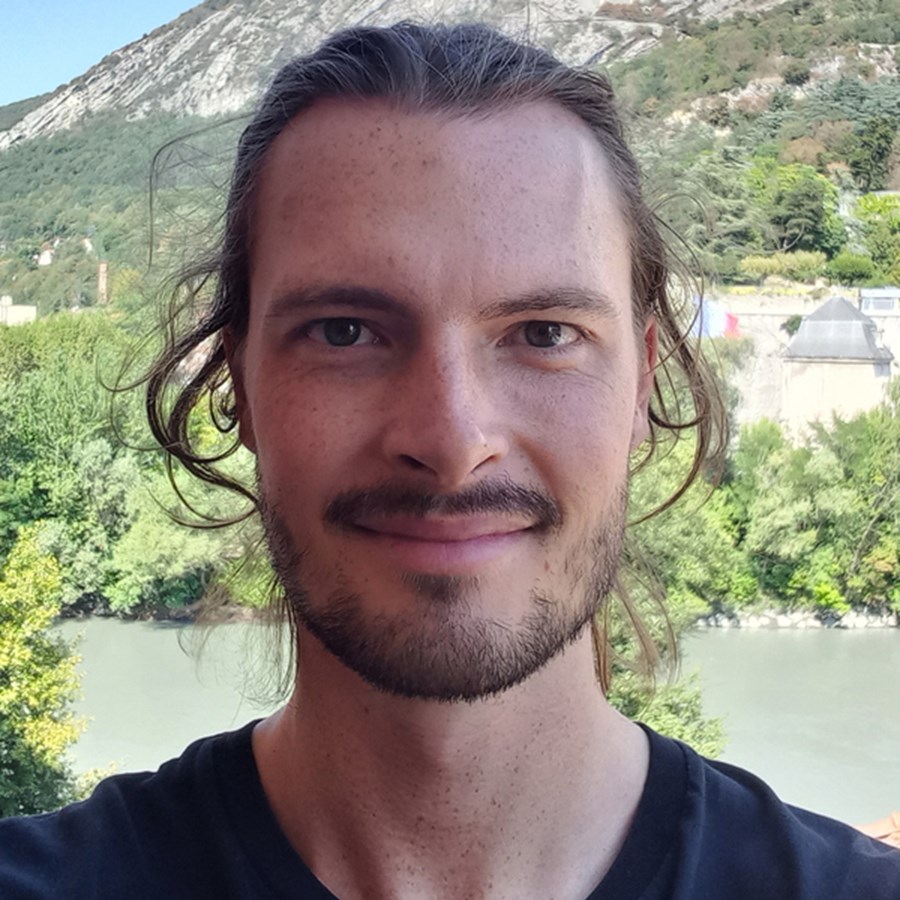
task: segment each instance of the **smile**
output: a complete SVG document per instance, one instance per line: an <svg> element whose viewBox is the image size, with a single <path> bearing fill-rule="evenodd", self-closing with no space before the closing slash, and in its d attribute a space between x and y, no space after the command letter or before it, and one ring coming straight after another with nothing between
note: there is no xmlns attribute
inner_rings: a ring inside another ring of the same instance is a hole
<svg viewBox="0 0 900 900"><path fill-rule="evenodd" d="M438 519L415 517L398 517L380 518L356 524L355 533L378 545L380 551L388 555L402 568L424 572L447 571L462 571L492 562L518 547L531 535L531 523L516 522L505 518L475 516Z"/></svg>

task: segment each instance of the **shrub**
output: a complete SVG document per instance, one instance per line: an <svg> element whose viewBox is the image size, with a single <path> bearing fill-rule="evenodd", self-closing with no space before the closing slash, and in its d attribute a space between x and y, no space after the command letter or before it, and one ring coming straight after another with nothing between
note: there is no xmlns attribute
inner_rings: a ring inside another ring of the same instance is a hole
<svg viewBox="0 0 900 900"><path fill-rule="evenodd" d="M844 285L854 285L866 281L874 276L875 268L872 258L866 255L858 254L843 249L826 267L826 273L832 280Z"/></svg>
<svg viewBox="0 0 900 900"><path fill-rule="evenodd" d="M792 60L785 68L783 74L783 79L786 84L794 86L800 86L807 83L810 78L810 69L807 63L799 60Z"/></svg>
<svg viewBox="0 0 900 900"><path fill-rule="evenodd" d="M780 252L765 256L748 256L741 260L740 267L742 273L752 278L760 280L768 276L780 276L796 280L809 281L824 273L826 258L825 254L819 251L795 251L793 252Z"/></svg>
<svg viewBox="0 0 900 900"><path fill-rule="evenodd" d="M787 333L789 337L793 337L797 332L802 324L803 316L799 314L794 314L787 319L781 324L780 328Z"/></svg>

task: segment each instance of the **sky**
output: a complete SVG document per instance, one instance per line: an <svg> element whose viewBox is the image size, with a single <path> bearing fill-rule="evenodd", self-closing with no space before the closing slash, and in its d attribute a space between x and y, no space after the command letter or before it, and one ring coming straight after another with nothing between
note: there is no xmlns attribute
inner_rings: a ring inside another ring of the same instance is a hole
<svg viewBox="0 0 900 900"><path fill-rule="evenodd" d="M198 4L201 0L39 0L0 0L0 106L50 91L83 73L107 54L176 18L179 14Z"/></svg>

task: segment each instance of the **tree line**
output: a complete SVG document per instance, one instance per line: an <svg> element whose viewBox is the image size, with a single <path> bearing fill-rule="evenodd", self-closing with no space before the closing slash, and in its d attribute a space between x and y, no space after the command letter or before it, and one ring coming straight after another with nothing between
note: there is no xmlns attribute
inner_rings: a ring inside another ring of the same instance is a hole
<svg viewBox="0 0 900 900"><path fill-rule="evenodd" d="M59 771L59 751L77 732L69 711L74 685L69 652L45 630L56 616L89 613L140 616L180 614L211 594L244 609L266 604L271 576L255 525L224 530L188 529L171 517L185 514L168 481L160 451L149 449L139 392L110 393L124 357L135 352L129 325L109 309L52 315L30 325L0 328L0 764L6 785L18 784L30 799L0 800L0 812L39 808L72 782L45 774ZM849 419L815 426L804 444L792 444L776 423L765 421L743 427L734 441L723 473L702 478L676 507L634 527L630 555L664 587L669 617L677 634L708 612L731 614L756 608L810 611L825 618L853 610L900 611L900 384L882 406ZM619 704L714 753L722 733L701 716L698 691L689 685L665 685L655 696L631 670L636 644L623 619L611 624L621 657L612 693ZM633 479L631 518L635 521L667 497L688 465L692 447L683 440ZM191 504L217 515L237 512L234 501L203 485L183 485ZM639 578L635 589L665 656L665 624ZM253 461L239 455L234 465L249 477Z"/></svg>

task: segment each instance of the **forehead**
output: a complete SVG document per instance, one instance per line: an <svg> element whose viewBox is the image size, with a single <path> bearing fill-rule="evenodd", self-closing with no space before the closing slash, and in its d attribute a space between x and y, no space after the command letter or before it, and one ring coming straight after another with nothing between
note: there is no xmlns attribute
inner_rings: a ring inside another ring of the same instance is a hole
<svg viewBox="0 0 900 900"><path fill-rule="evenodd" d="M551 102L535 102L469 115L403 111L380 101L323 101L297 116L274 142L265 160L251 220L251 293L254 297L297 287L296 282L363 281L381 289L427 288L488 292L566 285L604 290L596 279L630 283L628 236L604 153L585 123Z"/></svg>

